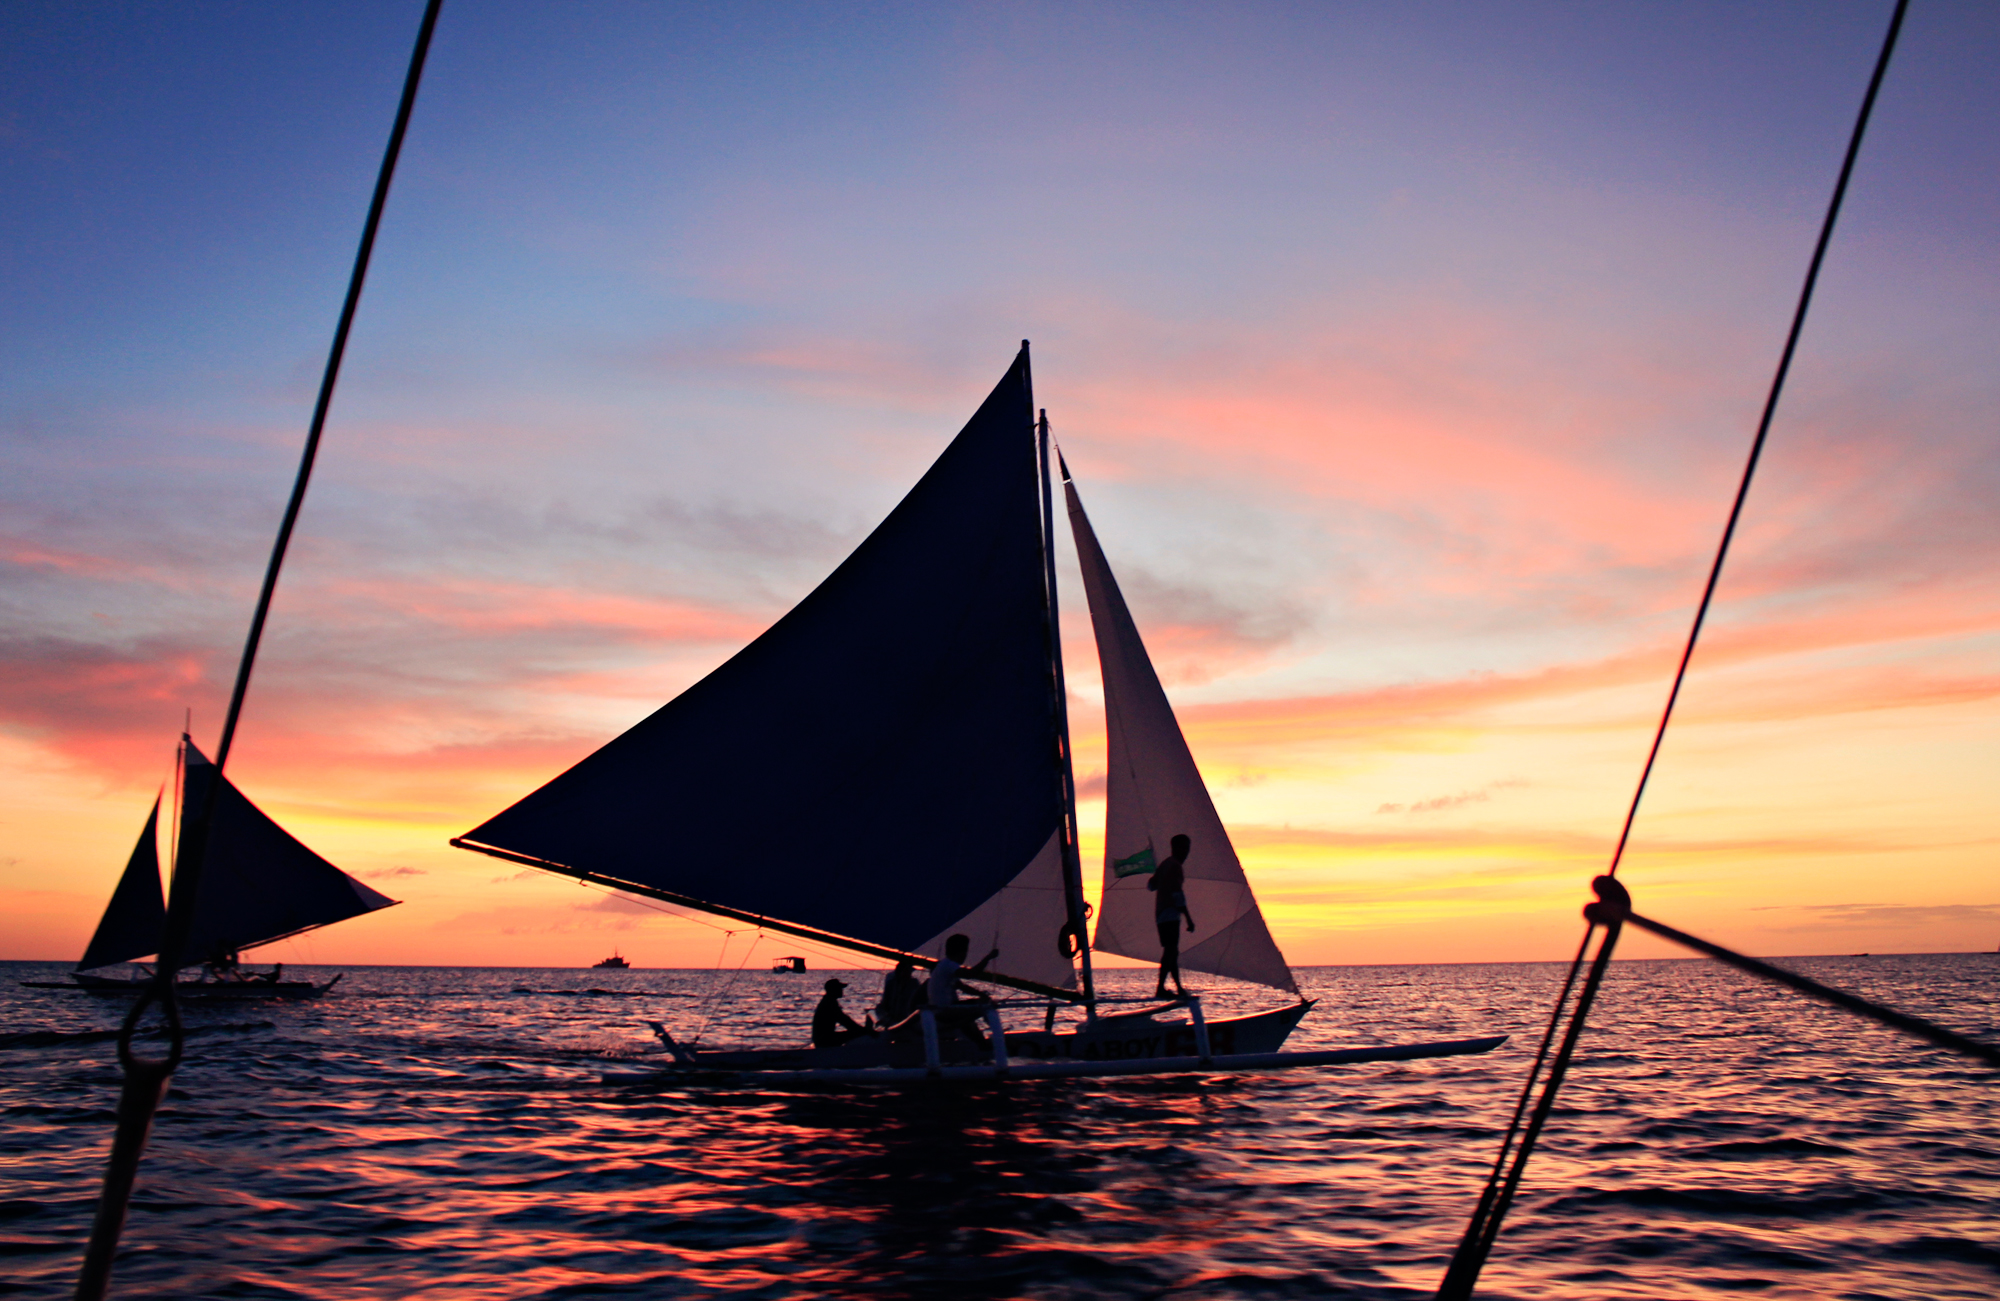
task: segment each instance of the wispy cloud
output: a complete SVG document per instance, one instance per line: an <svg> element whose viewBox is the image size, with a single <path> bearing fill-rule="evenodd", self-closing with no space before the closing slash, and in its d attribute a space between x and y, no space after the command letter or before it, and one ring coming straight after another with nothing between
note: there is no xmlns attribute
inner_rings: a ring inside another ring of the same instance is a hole
<svg viewBox="0 0 2000 1301"><path fill-rule="evenodd" d="M1758 907L1752 911L1804 914L1794 922L1765 923L1774 929L1792 932L1817 932L1831 928L1892 930L1906 932L1929 926L1971 923L1991 926L2000 924L2000 904L1876 904L1840 903L1833 904L1775 905Z"/></svg>
<svg viewBox="0 0 2000 1301"><path fill-rule="evenodd" d="M1377 814L1409 813L1422 814L1448 811L1469 805L1487 803L1492 799L1492 791L1528 785L1526 781L1518 779L1507 779L1487 783L1477 789L1405 803L1397 802L1382 803L1375 810Z"/></svg>
<svg viewBox="0 0 2000 1301"><path fill-rule="evenodd" d="M1681 45L1651 24L1550 27L1491 8L1443 44L1422 19L1341 10L1339 20L965 13L920 29L850 15L834 45L783 48L755 22L712 24L668 50L644 18L532 49L553 65L440 98L434 137L451 184L398 193L404 271L377 277L259 662L231 770L249 794L376 873L425 872L412 904L367 925L436 947L443 916L511 961L543 927L627 924L602 904L489 910L428 897L451 880L533 888L444 845L698 681L820 582L922 472L1029 335L1037 386L1212 790L1289 936L1404 918L1412 954L1467 955L1422 933L1467 900L1561 913L1603 855L1659 707L1746 450L1798 273L1798 196L1823 187L1825 124L1802 112L1744 137L1759 81L1685 71L1767 64L1775 47L1754 21ZM1810 912L1756 914L1803 926L1963 927L1973 921L1839 911L1893 870L1882 908L1979 897L1985 760L2000 732L2000 460L1993 455L1994 266L1984 117L1919 96L1900 127L1954 148L1882 151L1896 177L1858 218L1793 376L1642 822L1642 859L1702 908L1751 863ZM325 314L299 305L298 147L239 149L245 102L283 95L293 71L268 62L224 99L159 96L177 139L223 150L161 168L136 204L129 117L53 112L21 163L44 202L11 209L23 278L0 312L14 362L0 406L0 798L18 883L113 873L190 707L197 739L213 738L310 407ZM1061 565L1080 794L1094 819L1105 788L1090 642L1067 555ZM1782 51L1802 106L1847 94L1857 19L1836 14ZM133 83L177 85L203 56L161 32ZM611 53L632 67L581 102L560 93ZM102 96L89 73L36 84L52 105ZM215 184L247 221L215 243ZM1031 27L1047 57L1024 69L1005 47Z"/></svg>

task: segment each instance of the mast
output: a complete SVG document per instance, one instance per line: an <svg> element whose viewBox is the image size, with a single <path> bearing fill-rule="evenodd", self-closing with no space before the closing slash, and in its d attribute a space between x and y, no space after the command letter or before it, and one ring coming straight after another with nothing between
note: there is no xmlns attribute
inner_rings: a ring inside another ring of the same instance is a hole
<svg viewBox="0 0 2000 1301"><path fill-rule="evenodd" d="M188 729L191 724L191 709L188 713L188 719L176 748L173 787L173 794L168 845L167 878L169 885L178 861L179 845L179 833L182 810L185 762L185 750L190 738Z"/></svg>
<svg viewBox="0 0 2000 1301"><path fill-rule="evenodd" d="M1067 692L1062 657L1054 555L1054 527L1049 424L1045 409L1041 411L1038 423L1038 446L1044 528L1044 553L1049 649L1054 689L1062 805L1061 842L1062 867L1068 915L1068 933L1075 936L1086 1011L1094 1017L1094 985L1088 925L1088 906L1084 898L1078 834L1072 754L1067 717Z"/></svg>

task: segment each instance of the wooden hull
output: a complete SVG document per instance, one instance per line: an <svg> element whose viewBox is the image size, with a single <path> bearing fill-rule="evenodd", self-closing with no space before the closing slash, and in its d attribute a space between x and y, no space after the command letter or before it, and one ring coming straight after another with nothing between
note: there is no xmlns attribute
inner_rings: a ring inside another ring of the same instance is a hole
<svg viewBox="0 0 2000 1301"><path fill-rule="evenodd" d="M1092 1025L1072 1031L1012 1031L1004 1036L1010 1061L1091 1063L1197 1057L1198 1049L1191 1019L1184 1004L1168 1004L1129 1013L1099 1017ZM831 1049L695 1049L680 1064L681 1069L737 1071L798 1071L925 1067L924 1043L915 1026L893 1035L863 1038ZM1305 1000L1284 1009L1207 1023L1211 1056L1276 1053L1313 1003ZM991 1052L958 1035L941 1035L940 1058L946 1065L991 1065Z"/></svg>
<svg viewBox="0 0 2000 1301"><path fill-rule="evenodd" d="M1029 1032L1007 1034L1006 1045L1010 1059L1050 1061L1133 1061L1198 1055L1198 1048L1192 1020L1178 1004L1121 1015L1099 1017L1095 1026L1072 1033ZM1246 1017L1208 1022L1209 1050L1213 1056L1277 1053L1313 1002L1304 1000L1292 1006Z"/></svg>

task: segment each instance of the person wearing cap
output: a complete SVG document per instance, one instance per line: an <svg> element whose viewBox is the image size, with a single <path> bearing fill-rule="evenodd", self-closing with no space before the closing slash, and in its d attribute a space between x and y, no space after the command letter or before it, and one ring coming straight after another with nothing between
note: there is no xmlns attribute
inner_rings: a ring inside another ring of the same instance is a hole
<svg viewBox="0 0 2000 1301"><path fill-rule="evenodd" d="M875 1033L873 1018L868 1016L866 1026L856 1024L841 1007L840 998L848 986L838 979L828 979L824 985L825 994L814 1009L811 1037L813 1048L829 1048L838 1047L854 1039Z"/></svg>

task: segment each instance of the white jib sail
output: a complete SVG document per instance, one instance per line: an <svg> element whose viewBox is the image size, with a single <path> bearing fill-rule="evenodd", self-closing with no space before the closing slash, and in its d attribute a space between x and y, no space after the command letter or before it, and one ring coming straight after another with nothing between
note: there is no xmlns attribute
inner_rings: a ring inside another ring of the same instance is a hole
<svg viewBox="0 0 2000 1301"><path fill-rule="evenodd" d="M1162 955L1148 880L1156 864L1170 856L1173 836L1187 834L1193 845L1184 865L1186 899L1197 931L1182 934L1180 966L1297 993L1297 984L1271 936L1134 623L1073 486L1065 476L1065 492L1102 668L1108 740L1107 809L1104 889L1097 916L1095 949L1156 963Z"/></svg>
<svg viewBox="0 0 2000 1301"><path fill-rule="evenodd" d="M1068 917L1058 832L1016 877L973 912L917 948L917 953L941 958L947 939L954 933L966 934L970 942L968 964L976 964L993 949L999 953L987 969L1060 988L1074 988L1076 980L1073 962L1060 948L1060 935Z"/></svg>

